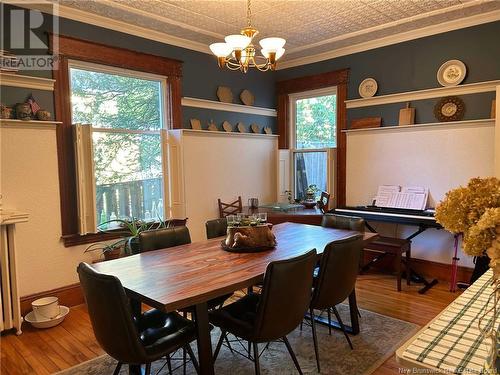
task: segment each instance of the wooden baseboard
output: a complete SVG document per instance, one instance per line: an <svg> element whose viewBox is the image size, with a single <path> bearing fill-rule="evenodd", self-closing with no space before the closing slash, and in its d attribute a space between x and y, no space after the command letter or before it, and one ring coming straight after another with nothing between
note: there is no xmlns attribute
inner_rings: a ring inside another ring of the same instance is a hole
<svg viewBox="0 0 500 375"><path fill-rule="evenodd" d="M79 283L74 284L62 287L47 291L41 292L27 296L21 297L20 301L21 307L21 312L23 316L32 310L31 303L36 299L45 297L50 296L55 296L59 298L59 303L64 306L71 307L79 305L84 303L84 298L82 290Z"/></svg>
<svg viewBox="0 0 500 375"><path fill-rule="evenodd" d="M451 264L445 264L427 260L411 258L412 266L414 271L429 279L436 279L449 282L451 278ZM395 269L395 258L389 255L372 267L372 269L384 272L393 272ZM458 266L457 281L459 282L469 282L473 269L468 267ZM374 258L376 254L372 252L364 251L364 265Z"/></svg>

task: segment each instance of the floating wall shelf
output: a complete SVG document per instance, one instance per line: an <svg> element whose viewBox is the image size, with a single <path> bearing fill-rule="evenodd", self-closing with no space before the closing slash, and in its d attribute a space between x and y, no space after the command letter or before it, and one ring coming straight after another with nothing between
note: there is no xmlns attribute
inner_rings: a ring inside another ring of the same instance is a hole
<svg viewBox="0 0 500 375"><path fill-rule="evenodd" d="M374 131L387 131L394 130L392 131L403 130L409 130L418 128L429 127L457 126L479 125L494 126L495 122L495 119L479 119L477 120L470 120L454 121L444 122L426 123L410 125L404 125L400 126L396 125L392 126L386 126L370 128L341 130L346 133L352 133Z"/></svg>
<svg viewBox="0 0 500 375"><path fill-rule="evenodd" d="M182 131L183 133L195 135L219 136L225 136L248 137L252 137L271 138L275 138L279 136L275 134L254 133L226 132L221 130L219 131L202 130L186 129L176 129L173 131Z"/></svg>
<svg viewBox="0 0 500 375"><path fill-rule="evenodd" d="M249 106L237 104L227 103L195 98L183 97L181 101L182 106L208 109L251 114L265 116L274 117L278 116L275 109L259 107Z"/></svg>
<svg viewBox="0 0 500 375"><path fill-rule="evenodd" d="M19 74L0 72L0 86L6 86L26 88L41 90L50 91L54 91L54 86L55 80L51 79L32 76L21 75Z"/></svg>
<svg viewBox="0 0 500 375"><path fill-rule="evenodd" d="M377 96L366 98L347 100L345 102L347 109L366 107L380 105L395 103L428 99L453 95L464 95L488 92L492 92L496 90L496 87L500 85L500 80L496 80L492 81L488 81L454 86L444 87L399 93Z"/></svg>
<svg viewBox="0 0 500 375"><path fill-rule="evenodd" d="M28 121L13 119L0 119L0 126L4 128L8 128L31 129L55 129L58 124L61 124L61 122L51 121L42 121L32 120Z"/></svg>

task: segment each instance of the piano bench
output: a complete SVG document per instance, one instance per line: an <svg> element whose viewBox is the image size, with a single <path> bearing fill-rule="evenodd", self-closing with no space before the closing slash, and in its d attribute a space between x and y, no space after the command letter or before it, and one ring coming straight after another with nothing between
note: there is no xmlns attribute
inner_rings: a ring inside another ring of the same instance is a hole
<svg viewBox="0 0 500 375"><path fill-rule="evenodd" d="M407 285L410 285L410 274L409 270L411 269L410 265L411 259L411 241L404 239L380 236L380 237L365 246L364 250L381 253L384 255L389 254L395 256L396 258L397 286L397 290L401 292L402 263L403 263L402 254L405 253L405 257L407 274ZM363 266L363 269L368 268L370 264ZM371 263L377 262L377 258L375 258Z"/></svg>

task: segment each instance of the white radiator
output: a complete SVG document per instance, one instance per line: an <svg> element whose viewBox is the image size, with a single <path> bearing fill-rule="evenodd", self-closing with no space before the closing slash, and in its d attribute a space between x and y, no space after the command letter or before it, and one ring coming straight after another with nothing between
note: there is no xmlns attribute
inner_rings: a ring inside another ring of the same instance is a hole
<svg viewBox="0 0 500 375"><path fill-rule="evenodd" d="M28 214L10 210L2 210L0 207L0 264L1 286L0 315L0 331L9 330L15 328L18 335L21 334L21 328L22 320L20 308L20 299L18 285L18 277L16 259L15 236L16 224L28 221Z"/></svg>

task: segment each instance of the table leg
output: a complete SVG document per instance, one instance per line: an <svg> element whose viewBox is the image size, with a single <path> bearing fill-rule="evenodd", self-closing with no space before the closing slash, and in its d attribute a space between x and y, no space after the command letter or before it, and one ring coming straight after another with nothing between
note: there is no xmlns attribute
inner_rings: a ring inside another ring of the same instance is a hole
<svg viewBox="0 0 500 375"><path fill-rule="evenodd" d="M359 334L360 330L359 323L358 310L355 292L354 289L349 296L349 305L351 326L344 324L347 332L351 334L355 335ZM341 326L338 322L334 321L329 324L327 319L321 316L316 315L314 319L317 323L328 326L335 329L341 330ZM308 312L305 316L307 320L311 318Z"/></svg>
<svg viewBox="0 0 500 375"><path fill-rule="evenodd" d="M206 302L195 305L195 320L197 328L197 343L200 371L200 375L214 375L214 371L212 351L210 332L208 317L208 307Z"/></svg>

